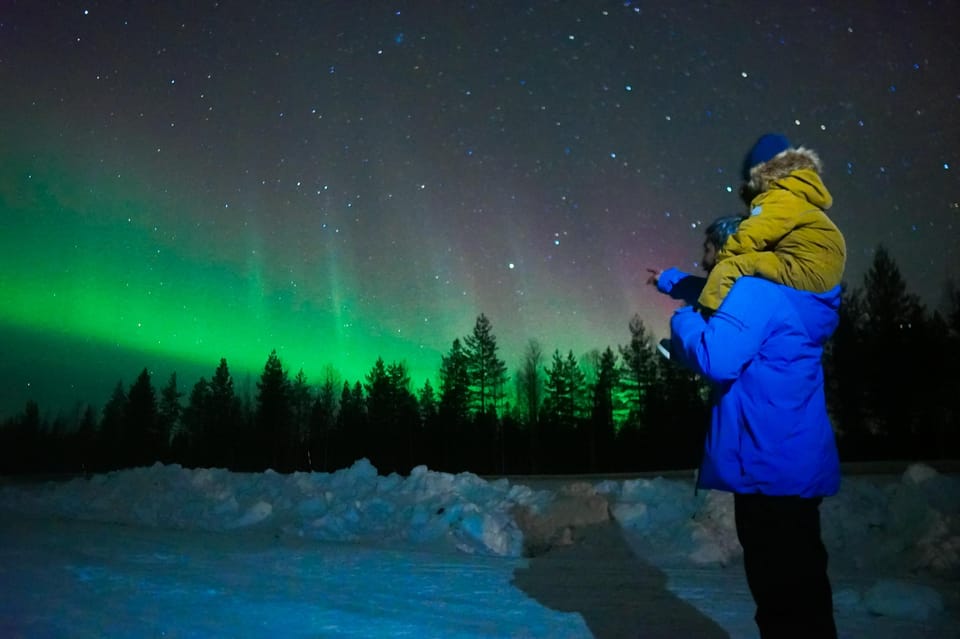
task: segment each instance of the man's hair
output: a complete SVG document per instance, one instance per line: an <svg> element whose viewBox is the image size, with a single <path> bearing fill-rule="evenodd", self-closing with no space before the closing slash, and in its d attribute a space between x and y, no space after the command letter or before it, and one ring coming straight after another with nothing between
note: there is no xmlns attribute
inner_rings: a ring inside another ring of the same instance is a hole
<svg viewBox="0 0 960 639"><path fill-rule="evenodd" d="M743 218L739 216L724 216L713 221L706 229L706 240L714 245L718 249L723 247L728 237L736 232Z"/></svg>

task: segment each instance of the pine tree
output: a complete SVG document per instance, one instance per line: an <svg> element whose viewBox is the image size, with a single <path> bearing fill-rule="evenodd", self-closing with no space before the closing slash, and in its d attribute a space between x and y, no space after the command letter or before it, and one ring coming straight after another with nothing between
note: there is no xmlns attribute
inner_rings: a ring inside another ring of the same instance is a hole
<svg viewBox="0 0 960 639"><path fill-rule="evenodd" d="M469 443L466 438L469 417L470 399L470 380L467 365L467 358L459 339L454 339L449 354L441 357L441 366L439 374L440 386L439 412L442 431L439 445L442 452L441 469L451 471L464 469L464 461L467 456L464 450Z"/></svg>
<svg viewBox="0 0 960 639"><path fill-rule="evenodd" d="M614 404L614 394L618 379L617 356L609 346L598 357L596 372L596 379L592 389L592 408L590 420L588 451L588 467L591 472L596 472L601 468L609 468L611 454L615 437Z"/></svg>
<svg viewBox="0 0 960 639"><path fill-rule="evenodd" d="M4 474L35 473L44 471L48 462L44 454L43 427L38 403L33 400L27 400L22 414L10 420L4 426L2 434L0 454L3 462L0 471Z"/></svg>
<svg viewBox="0 0 960 639"><path fill-rule="evenodd" d="M127 397L122 381L118 381L110 398L105 405L102 412L99 431L99 453L98 457L102 460L101 465L104 469L118 469L125 463L121 449L126 423Z"/></svg>
<svg viewBox="0 0 960 639"><path fill-rule="evenodd" d="M657 370L647 404L647 426L640 438L642 444L635 460L646 469L659 470L666 468L692 468L698 465L702 454L705 431L709 421L708 402L708 387L697 374L671 360L657 358Z"/></svg>
<svg viewBox="0 0 960 639"><path fill-rule="evenodd" d="M547 376L545 385L546 397L544 409L550 416L554 423L569 428L574 427L583 413L585 382L585 377L572 351L568 352L567 358L562 357L559 350L555 350L550 368L547 371Z"/></svg>
<svg viewBox="0 0 960 639"><path fill-rule="evenodd" d="M410 378L405 364L401 362L394 362L389 365L387 370L388 378L390 382L393 418L395 426L392 439L393 445L393 469L398 472L407 473L412 467L415 453L413 444L422 425L419 414L417 401L410 389Z"/></svg>
<svg viewBox="0 0 960 639"><path fill-rule="evenodd" d="M867 399L865 410L871 433L876 437L881 448L876 452L883 457L902 456L913 449L917 438L919 425L916 410L922 402L922 389L927 380L925 354L920 347L925 326L924 310L917 297L906 292L906 284L894 260L883 246L878 246L874 259L864 278L864 360L862 369L867 381Z"/></svg>
<svg viewBox="0 0 960 639"><path fill-rule="evenodd" d="M522 407L523 421L528 433L530 473L538 473L540 452L540 411L543 400L543 377L541 371L543 364L543 358L542 347L536 339L530 339L523 353L521 367L516 376L518 405Z"/></svg>
<svg viewBox="0 0 960 639"><path fill-rule="evenodd" d="M331 462L331 447L337 418L336 375L329 369L312 405L309 431L308 466L310 470L319 469L329 473L332 469Z"/></svg>
<svg viewBox="0 0 960 639"><path fill-rule="evenodd" d="M545 456L553 464L549 472L573 472L582 470L587 460L580 454L584 444L581 426L584 402L586 398L585 377L571 350L565 358L561 355L559 350L555 350L550 366L546 369L545 396L541 418L542 422Z"/></svg>
<svg viewBox="0 0 960 639"><path fill-rule="evenodd" d="M80 472L88 473L98 471L96 456L97 418L96 412L92 406L86 405L81 415L76 435L76 447L77 468Z"/></svg>
<svg viewBox="0 0 960 639"><path fill-rule="evenodd" d="M290 472L293 468L292 452L294 436L292 426L291 386L287 371L283 369L282 362L274 349L269 356L257 385L258 390L256 416L256 425L259 440L269 455L267 462L270 467L279 472Z"/></svg>
<svg viewBox="0 0 960 639"><path fill-rule="evenodd" d="M638 315L634 315L629 324L631 339L629 344L620 346L620 354L622 362L621 382L628 393L631 425L642 426L644 421L649 389L655 379L656 371L655 354L651 344L651 339L642 320Z"/></svg>
<svg viewBox="0 0 960 639"><path fill-rule="evenodd" d="M368 443L371 453L371 460L377 468L385 473L409 470L412 453L412 438L419 425L416 400L410 390L410 380L404 364L395 362L387 365L379 357L367 377L365 383L367 412L371 433Z"/></svg>
<svg viewBox="0 0 960 639"><path fill-rule="evenodd" d="M245 443L241 405L235 391L234 382L226 359L222 357L209 384L209 396L204 408L203 418L204 424L204 450L210 465L224 468L237 469L240 464L240 450Z"/></svg>
<svg viewBox="0 0 960 639"><path fill-rule="evenodd" d="M122 447L126 452L128 462L138 466L149 465L160 459L165 453L165 439L159 431L159 416L155 391L148 371L145 367L129 390L126 416L127 436Z"/></svg>
<svg viewBox="0 0 960 639"><path fill-rule="evenodd" d="M310 422L313 400L307 378L301 367L293 381L290 390L291 415L292 423L294 465L298 469L305 469L309 467L309 442Z"/></svg>
<svg viewBox="0 0 960 639"><path fill-rule="evenodd" d="M882 339L893 339L901 335L908 336L914 324L921 320L924 309L915 295L907 293L906 284L896 263L883 245L876 248L873 262L864 277L864 310L866 314L866 328L868 335L878 336Z"/></svg>
<svg viewBox="0 0 960 639"><path fill-rule="evenodd" d="M442 452L439 444L441 437L439 414L439 401L430 380L426 379L417 396L417 401L421 426L420 437L417 448L422 451L424 464L433 469L439 468L442 461Z"/></svg>
<svg viewBox="0 0 960 639"><path fill-rule="evenodd" d="M337 421L338 440L343 442L342 448L345 461L345 465L349 465L361 458L370 456L367 449L368 444L365 403L363 388L359 380L352 386L345 381L343 385L340 402L340 408Z"/></svg>
<svg viewBox="0 0 960 639"><path fill-rule="evenodd" d="M440 382L440 411L442 416L457 423L464 423L469 415L469 403L470 383L467 356L459 339L454 339L449 354L441 357Z"/></svg>
<svg viewBox="0 0 960 639"><path fill-rule="evenodd" d="M366 393L366 410L369 421L370 437L366 439L370 461L378 470L387 471L390 464L387 459L397 425L394 420L393 409L393 389L387 371L386 365L382 358L378 357L371 371L367 374L364 386Z"/></svg>
<svg viewBox="0 0 960 639"><path fill-rule="evenodd" d="M531 428L537 423L543 395L543 378L541 372L543 361L542 348L537 340L531 339L528 343L523 353L521 367L516 376L518 403L522 407L526 424Z"/></svg>
<svg viewBox="0 0 960 639"><path fill-rule="evenodd" d="M417 396L420 417L422 422L426 424L436 418L438 411L438 401L430 380L426 379Z"/></svg>
<svg viewBox="0 0 960 639"><path fill-rule="evenodd" d="M180 438L183 427L182 422L183 408L180 402L182 395L177 386L177 373L172 372L168 381L161 391L158 409L161 432L166 434L167 442L167 447L171 452L169 461L182 461L185 451L174 447Z"/></svg>
<svg viewBox="0 0 960 639"><path fill-rule="evenodd" d="M481 314L477 319L472 334L464 338L464 346L470 383L471 396L478 415L486 415L488 411L496 412L499 400L503 398L503 389L507 379L507 366L497 355L498 348L491 324L485 315Z"/></svg>
<svg viewBox="0 0 960 639"><path fill-rule="evenodd" d="M185 450L185 463L189 466L211 466L211 460L207 453L206 443L208 426L206 422L210 404L210 386L205 377L201 377L192 388L182 418L183 426L180 437L181 441L177 444L177 448Z"/></svg>

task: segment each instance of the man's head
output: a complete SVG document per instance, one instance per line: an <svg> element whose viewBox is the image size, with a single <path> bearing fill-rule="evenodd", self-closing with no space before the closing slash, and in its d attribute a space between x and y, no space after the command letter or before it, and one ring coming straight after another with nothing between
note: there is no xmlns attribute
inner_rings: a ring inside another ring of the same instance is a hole
<svg viewBox="0 0 960 639"><path fill-rule="evenodd" d="M717 252L722 248L729 236L735 232L744 218L737 216L725 216L715 220L707 227L703 246L704 252L701 264L705 271L710 272L715 265Z"/></svg>

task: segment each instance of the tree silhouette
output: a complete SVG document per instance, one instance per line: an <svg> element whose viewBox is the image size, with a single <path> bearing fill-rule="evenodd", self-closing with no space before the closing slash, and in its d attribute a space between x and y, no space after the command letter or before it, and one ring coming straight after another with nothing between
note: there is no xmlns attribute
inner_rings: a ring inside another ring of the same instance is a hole
<svg viewBox="0 0 960 639"><path fill-rule="evenodd" d="M554 351L551 364L546 371L545 394L542 412L544 448L550 452L549 456L554 466L553 472L558 472L560 467L573 466L582 471L581 464L585 466L586 460L578 453L583 450L579 445L577 431L582 419L584 406L587 399L585 377L572 351L564 358L558 349Z"/></svg>
<svg viewBox="0 0 960 639"><path fill-rule="evenodd" d="M241 466L240 449L245 447L246 439L244 430L241 406L235 391L234 382L226 358L221 358L219 363L209 384L209 396L203 412L204 427L203 450L209 464L218 467L235 469Z"/></svg>
<svg viewBox="0 0 960 639"><path fill-rule="evenodd" d="M430 468L439 468L442 461L442 453L440 444L442 432L439 416L439 400L429 379L426 379L417 396L417 402L421 426L419 445L417 446L422 453L422 462Z"/></svg>
<svg viewBox="0 0 960 639"><path fill-rule="evenodd" d="M278 472L287 472L294 467L293 444L294 440L292 415L290 381L275 350L272 350L266 362L257 386L258 392L257 397L256 420L257 438L269 455L267 461L270 467Z"/></svg>
<svg viewBox="0 0 960 639"><path fill-rule="evenodd" d="M878 246L873 261L864 278L863 308L865 312L863 332L864 346L862 371L868 383L865 411L871 433L877 437L881 447L880 454L885 455L901 454L912 446L918 425L915 409L919 404L921 386L926 377L913 364L924 330L924 310L917 297L906 292L906 284L895 262L883 246Z"/></svg>
<svg viewBox="0 0 960 639"><path fill-rule="evenodd" d="M630 339L629 344L620 346L620 353L622 364L621 384L626 394L629 408L629 420L632 427L643 428L649 390L656 377L655 355L651 343L651 339L642 320L638 315L634 315L629 323Z"/></svg>
<svg viewBox="0 0 960 639"><path fill-rule="evenodd" d="M536 339L529 340L522 356L521 367L516 376L518 406L522 409L523 422L528 432L530 472L536 473L539 466L540 444L540 411L543 399L543 377L541 370L543 363L542 347Z"/></svg>
<svg viewBox="0 0 960 639"><path fill-rule="evenodd" d="M585 377L572 351L564 359L557 348L553 355L551 366L546 370L544 412L553 424L564 428L571 429L575 426L577 419L581 417L585 394Z"/></svg>
<svg viewBox="0 0 960 639"><path fill-rule="evenodd" d="M105 405L102 414L100 424L100 454L100 465L104 468L120 468L128 464L121 447L125 437L127 398L122 381L118 381L110 398Z"/></svg>
<svg viewBox="0 0 960 639"><path fill-rule="evenodd" d="M367 441L367 419L365 401L362 384L358 380L352 387L345 381L341 392L340 407L337 422L338 439L343 442L343 462L347 464L366 455L366 447Z"/></svg>
<svg viewBox="0 0 960 639"><path fill-rule="evenodd" d="M463 460L465 457L461 449L454 446L454 440L466 441L467 428L469 415L470 382L466 355L458 337L453 342L449 354L441 357L441 366L439 374L440 390L439 414L443 429L441 437L442 463L441 468L447 470L464 468Z"/></svg>
<svg viewBox="0 0 960 639"><path fill-rule="evenodd" d="M507 366L498 356L498 347L489 319L481 313L476 320L472 334L464 337L464 348L472 401L477 414L485 416L489 410L495 414L499 400L503 398L503 389L507 379Z"/></svg>
<svg viewBox="0 0 960 639"><path fill-rule="evenodd" d="M310 432L308 440L308 470L321 470L329 472L332 468L331 463L331 447L333 443L333 434L336 426L337 412L336 384L333 372L328 370L324 380L316 396L311 409L309 428Z"/></svg>
<svg viewBox="0 0 960 639"><path fill-rule="evenodd" d="M671 360L659 358L657 362L658 373L647 401L647 426L641 434L641 448L638 452L643 465L648 469L679 468L692 468L698 465L702 454L703 444L709 417L708 403L709 387L697 374Z"/></svg>
<svg viewBox="0 0 960 639"><path fill-rule="evenodd" d="M87 473L97 470L97 417L95 409L90 405L86 405L83 411L79 421L75 439L75 455L76 463L72 469L76 471Z"/></svg>
<svg viewBox="0 0 960 639"><path fill-rule="evenodd" d="M588 457L588 467L591 472L596 472L600 467L600 459L605 464L610 464L615 437L614 406L615 391L618 381L617 356L609 346L598 357L596 368L596 377L592 390L592 408L589 422L587 451Z"/></svg>
<svg viewBox="0 0 960 639"><path fill-rule="evenodd" d="M557 349L545 377L541 347L531 339L515 372L515 405L503 401L506 376L489 320L481 313L470 336L453 340L450 351L441 357L437 392L428 379L414 398L405 364L377 361L363 383L341 383L330 370L314 397L302 369L291 384L275 350L268 356L254 399L248 390L238 398L226 359L222 358L210 381L203 376L193 385L184 408L175 372L157 396L145 367L127 391L119 380L101 412L79 403L72 413L43 417L36 401L28 401L23 412L0 421L0 473L94 472L162 461L254 471L334 470L369 456L381 472L405 472L420 462L435 470L479 472L593 472L690 467L699 458L708 404L702 380L656 355L643 322L635 315L629 323L629 344L587 354L581 362ZM826 392L843 459L932 459L960 457L960 366L960 291L948 281L943 309L930 314L908 289L892 256L880 245L861 287L844 290L837 331L824 349Z"/></svg>
<svg viewBox="0 0 960 639"><path fill-rule="evenodd" d="M129 390L126 414L126 436L123 441L128 462L137 466L149 465L159 460L164 456L168 437L166 433L160 432L160 423L156 395L148 370L145 367Z"/></svg>
<svg viewBox="0 0 960 639"><path fill-rule="evenodd" d="M374 466L380 469L392 468L391 449L395 443L397 425L393 396L394 390L383 359L378 357L372 369L367 375L365 384L367 413L371 430L369 438L365 438L369 457Z"/></svg>
<svg viewBox="0 0 960 639"><path fill-rule="evenodd" d="M210 411L210 384L204 377L200 377L191 390L182 418L183 427L179 434L174 440L173 449L179 451L184 451L183 461L186 465L193 466L197 465L204 466L212 465L212 454L207 451L214 445L208 442L212 435L207 423Z"/></svg>
<svg viewBox="0 0 960 639"><path fill-rule="evenodd" d="M313 403L313 399L306 375L301 367L293 380L290 389L291 419L292 440L294 460L294 468L300 469L309 467L309 448L310 422Z"/></svg>
<svg viewBox="0 0 960 639"><path fill-rule="evenodd" d="M5 422L3 429L0 433L0 458L2 465L0 473L9 474L33 473L42 468L41 463L45 462L50 463L43 457L44 443L41 431L41 422L39 405L34 400L27 400L23 413Z"/></svg>
<svg viewBox="0 0 960 639"><path fill-rule="evenodd" d="M161 431L167 435L166 448L169 452L165 462L177 458L182 458L185 451L176 449L173 445L178 439L182 429L182 422L183 408L180 402L182 395L177 386L177 375L174 371L170 376L167 383L161 390L158 408L158 417Z"/></svg>

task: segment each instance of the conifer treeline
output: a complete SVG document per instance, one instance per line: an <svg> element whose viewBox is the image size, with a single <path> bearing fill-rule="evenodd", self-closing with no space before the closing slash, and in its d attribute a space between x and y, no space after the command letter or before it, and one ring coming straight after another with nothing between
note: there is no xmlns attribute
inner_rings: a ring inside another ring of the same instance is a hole
<svg viewBox="0 0 960 639"><path fill-rule="evenodd" d="M414 390L404 363L378 359L362 381L341 381L331 368L314 385L301 369L292 379L274 350L269 355L252 397L237 394L226 358L221 360L209 380L201 377L187 392L174 373L157 392L147 369L127 388L120 382L101 412L89 406L72 419L41 420L39 405L29 401L23 413L6 420L0 430L0 474L96 472L162 462L194 467L223 467L241 471L333 471L366 456L382 472L406 472L421 463L435 470L492 474L614 472L696 467L708 418L708 389L697 377L658 356L643 322L636 315L629 324L629 343L576 357L573 352L545 354L535 340L530 340L513 375L500 357L491 322L481 313L470 335L455 339L440 363L437 390L428 381ZM840 325L826 352L827 395L844 460L960 458L960 366L960 292L950 287L946 313L929 313L906 288L897 266L881 246L861 288L845 291Z"/></svg>

